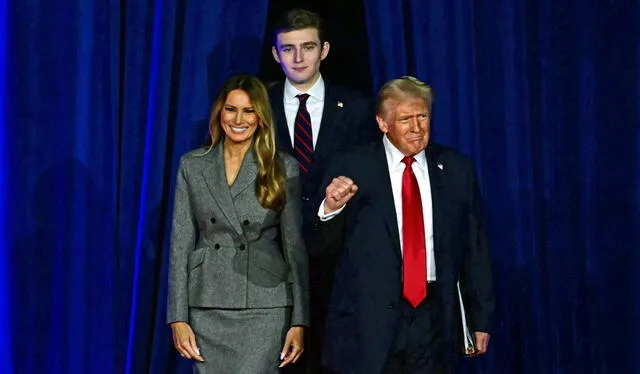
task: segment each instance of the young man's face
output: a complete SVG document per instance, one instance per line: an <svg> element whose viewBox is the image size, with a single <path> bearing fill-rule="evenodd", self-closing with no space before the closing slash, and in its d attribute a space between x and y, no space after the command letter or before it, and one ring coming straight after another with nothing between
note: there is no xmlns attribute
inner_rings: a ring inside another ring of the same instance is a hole
<svg viewBox="0 0 640 374"><path fill-rule="evenodd" d="M329 43L325 41L322 45L316 28L308 28L304 29L280 33L277 36L276 46L272 47L272 51L274 58L281 66L284 73L292 84L303 91L309 89L316 81L320 74L319 70L321 62L327 55L329 51Z"/></svg>

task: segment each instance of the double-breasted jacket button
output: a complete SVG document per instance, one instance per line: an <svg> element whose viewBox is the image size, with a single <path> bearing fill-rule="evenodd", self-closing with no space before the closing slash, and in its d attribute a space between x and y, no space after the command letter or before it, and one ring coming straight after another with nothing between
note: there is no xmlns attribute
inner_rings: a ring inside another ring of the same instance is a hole
<svg viewBox="0 0 640 374"><path fill-rule="evenodd" d="M220 244L216 243L214 246L214 247L217 251L220 247Z"/></svg>
<svg viewBox="0 0 640 374"><path fill-rule="evenodd" d="M239 249L241 250L245 250L245 245L244 244L240 244Z"/></svg>
<svg viewBox="0 0 640 374"><path fill-rule="evenodd" d="M216 221L215 217L211 217L210 220L211 223L214 224L216 223Z"/></svg>

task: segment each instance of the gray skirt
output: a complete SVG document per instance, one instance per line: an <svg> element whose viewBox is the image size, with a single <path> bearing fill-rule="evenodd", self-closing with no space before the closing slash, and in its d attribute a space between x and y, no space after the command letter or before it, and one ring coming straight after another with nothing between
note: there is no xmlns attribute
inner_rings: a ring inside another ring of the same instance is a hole
<svg viewBox="0 0 640 374"><path fill-rule="evenodd" d="M250 309L234 309L190 308L190 324L195 334L198 347L205 363L194 363L194 372L198 374L275 374L279 373L280 355L286 334L290 326L291 307Z"/></svg>

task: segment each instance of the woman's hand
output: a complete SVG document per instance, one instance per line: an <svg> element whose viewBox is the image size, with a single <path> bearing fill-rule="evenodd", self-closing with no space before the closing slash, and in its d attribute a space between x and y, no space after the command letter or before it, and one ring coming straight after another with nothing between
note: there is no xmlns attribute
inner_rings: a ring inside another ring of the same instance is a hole
<svg viewBox="0 0 640 374"><path fill-rule="evenodd" d="M203 362L205 361L200 355L200 351L196 344L195 336L190 326L185 322L175 322L170 324L175 348L179 351L182 357L189 359L193 359Z"/></svg>
<svg viewBox="0 0 640 374"><path fill-rule="evenodd" d="M279 367L283 367L288 364L294 363L299 359L302 354L304 350L304 327L300 326L294 326L289 329L286 336L285 341L281 355L281 363Z"/></svg>

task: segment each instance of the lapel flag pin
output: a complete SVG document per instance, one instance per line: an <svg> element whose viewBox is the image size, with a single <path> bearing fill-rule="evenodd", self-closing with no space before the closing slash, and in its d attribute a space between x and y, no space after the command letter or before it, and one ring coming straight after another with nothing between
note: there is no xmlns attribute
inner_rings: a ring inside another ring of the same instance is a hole
<svg viewBox="0 0 640 374"><path fill-rule="evenodd" d="M337 105L338 107L343 108L344 105L343 102L339 101L338 100Z"/></svg>
<svg viewBox="0 0 640 374"><path fill-rule="evenodd" d="M438 163L437 166L441 171L442 169L443 171L444 167L442 163Z"/></svg>

